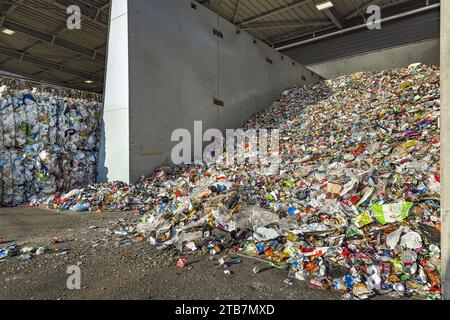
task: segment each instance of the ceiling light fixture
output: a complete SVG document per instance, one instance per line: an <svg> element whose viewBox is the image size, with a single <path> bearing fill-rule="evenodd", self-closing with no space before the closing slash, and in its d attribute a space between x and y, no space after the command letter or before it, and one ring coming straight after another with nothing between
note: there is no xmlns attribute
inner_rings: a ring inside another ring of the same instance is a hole
<svg viewBox="0 0 450 320"><path fill-rule="evenodd" d="M91 80L86 80L85 83L87 84L91 84L94 82Z"/></svg>
<svg viewBox="0 0 450 320"><path fill-rule="evenodd" d="M316 8L320 11L321 11L332 8L333 7L334 7L333 3L331 1L327 1L325 2L321 2L323 3L316 4Z"/></svg>
<svg viewBox="0 0 450 320"><path fill-rule="evenodd" d="M15 34L15 31L5 28L1 30L1 32L8 35L12 35Z"/></svg>

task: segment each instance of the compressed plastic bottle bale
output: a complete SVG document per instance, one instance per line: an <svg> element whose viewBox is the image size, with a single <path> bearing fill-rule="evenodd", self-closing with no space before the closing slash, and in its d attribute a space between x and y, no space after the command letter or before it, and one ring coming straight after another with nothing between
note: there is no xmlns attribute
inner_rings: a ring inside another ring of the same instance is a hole
<svg viewBox="0 0 450 320"><path fill-rule="evenodd" d="M86 140L86 150L93 151L93 150L97 150L99 146L98 147L98 142L97 135L99 134L95 134L93 133L89 135Z"/></svg>
<svg viewBox="0 0 450 320"><path fill-rule="evenodd" d="M36 139L33 140L36 142L41 142L45 145L50 145L50 122L51 118L46 106L45 102L41 100L39 100L37 105L36 107L37 119L37 123L39 135Z"/></svg>
<svg viewBox="0 0 450 320"><path fill-rule="evenodd" d="M52 94L48 93L43 93L42 97L43 105L44 105L49 118L48 126L49 130L49 140L48 144L53 145L57 144L58 138L58 130L59 116L61 108L59 100L55 98Z"/></svg>
<svg viewBox="0 0 450 320"><path fill-rule="evenodd" d="M14 107L12 102L12 98L9 96L3 96L4 100L3 100L0 111L2 119L3 139L3 147L15 147L15 118Z"/></svg>
<svg viewBox="0 0 450 320"><path fill-rule="evenodd" d="M88 170L84 151L63 151L60 157L60 161L62 174L61 181L60 185L63 190L70 190L85 186L85 182L87 181Z"/></svg>
<svg viewBox="0 0 450 320"><path fill-rule="evenodd" d="M27 134L28 138L28 144L32 144L36 142L42 141L40 134L40 127L38 121L39 121L38 106L38 102L34 96L30 93L22 93L22 97L25 109L26 116L27 118L28 130Z"/></svg>
<svg viewBox="0 0 450 320"><path fill-rule="evenodd" d="M92 151L98 149L98 143L100 123L100 106L96 103L88 103L82 111L84 122L86 123L84 133L83 131L83 136L86 140L84 150Z"/></svg>
<svg viewBox="0 0 450 320"><path fill-rule="evenodd" d="M38 197L47 196L56 192L67 192L74 186L84 187L88 183L95 183L101 105L95 102L72 97L74 92L50 90L45 89L40 91L33 87L33 91L29 91L33 85L27 82L6 80L6 85L0 86L0 148L2 152L0 164L1 174L0 180L2 205L12 205L24 203L32 199L37 201ZM66 99L61 93L69 93Z"/></svg>
<svg viewBox="0 0 450 320"><path fill-rule="evenodd" d="M3 136L3 118L1 110L3 105L2 102L1 96L0 98L0 148L4 147Z"/></svg>
<svg viewBox="0 0 450 320"><path fill-rule="evenodd" d="M19 147L23 146L28 142L28 138L31 133L29 128L27 116L25 106L22 99L18 96L14 96L13 99L14 112L15 128L15 138L14 147Z"/></svg>
<svg viewBox="0 0 450 320"><path fill-rule="evenodd" d="M77 106L69 101L62 101L61 106L62 110L59 118L58 135L58 143L63 149L73 151L77 151L79 143L80 115L77 109Z"/></svg>
<svg viewBox="0 0 450 320"><path fill-rule="evenodd" d="M78 150L87 150L92 151L98 147L99 121L100 121L99 108L98 104L87 103L80 100L70 100L62 102L62 108L63 110L59 118L59 136L58 134L59 143L64 149L73 151Z"/></svg>
<svg viewBox="0 0 450 320"><path fill-rule="evenodd" d="M96 152L89 152L87 155L87 160L88 174L87 178L86 185L91 185L95 183L97 178L97 173L98 153Z"/></svg>
<svg viewBox="0 0 450 320"><path fill-rule="evenodd" d="M4 200L5 192L7 188L6 184L7 180L5 176L6 172L6 162L7 164L6 155L7 151L1 146L0 147L0 206L6 205L5 203L4 205Z"/></svg>
<svg viewBox="0 0 450 320"><path fill-rule="evenodd" d="M39 154L39 160L41 164L41 171L46 174L60 174L60 170L58 158L58 154L61 152L59 148L52 148L50 149L42 150Z"/></svg>
<svg viewBox="0 0 450 320"><path fill-rule="evenodd" d="M6 90L6 86L1 86L0 89L0 148L4 147L5 146L4 141L4 137L3 139L4 133L4 128L3 130L4 124L4 114L3 110L6 108L9 103L7 99L6 95L4 95L4 91Z"/></svg>
<svg viewBox="0 0 450 320"><path fill-rule="evenodd" d="M78 151L68 153L72 160L70 170L66 172L71 176L71 186L68 190L85 187L87 185L91 185L95 183L97 175L97 170L96 166L97 162L97 156L96 152L83 151L79 150Z"/></svg>
<svg viewBox="0 0 450 320"><path fill-rule="evenodd" d="M73 165L71 160L69 157L71 156L66 152L61 152L59 155L58 160L60 165L61 171L59 177L58 184L58 188L61 190L71 190L76 188L72 188L72 186L73 180L71 167Z"/></svg>
<svg viewBox="0 0 450 320"><path fill-rule="evenodd" d="M90 127L93 125L91 118L93 115L91 108L89 105L78 100L73 102L76 106L80 121L77 124L78 133L78 138L77 149L82 150L89 150L88 145L88 139L91 134L95 128Z"/></svg>
<svg viewBox="0 0 450 320"><path fill-rule="evenodd" d="M57 191L56 177L52 174L48 175L43 175L39 177L36 181L36 185L38 186L38 191L35 195L40 199L42 199L50 196L56 193Z"/></svg>
<svg viewBox="0 0 450 320"><path fill-rule="evenodd" d="M26 178L24 162L25 158L25 154L19 150L12 150L11 155L13 174L14 192L13 205L19 205L24 203L25 199L25 190Z"/></svg>
<svg viewBox="0 0 450 320"><path fill-rule="evenodd" d="M38 170L39 164L36 158L36 153L27 152L26 157L23 162L25 178L25 201L27 201L30 197L39 192L38 186L36 183L36 178Z"/></svg>
<svg viewBox="0 0 450 320"><path fill-rule="evenodd" d="M89 159L89 153L84 151L79 151L74 152L70 152L70 157L72 164L70 172L72 180L72 185L70 189L74 189L79 188L85 186L88 181L91 174L92 174L91 167L91 163Z"/></svg>
<svg viewBox="0 0 450 320"><path fill-rule="evenodd" d="M21 175L17 176L17 170L15 170L14 162L18 162L16 151L11 151L7 149L1 149L0 159L2 176L1 177L3 189L2 196L2 206L13 206L17 201L17 197L21 198L23 193L19 188L14 178L17 177L19 184L22 179Z"/></svg>
<svg viewBox="0 0 450 320"><path fill-rule="evenodd" d="M42 142L41 141L31 144L29 144L25 146L22 148L21 149L26 155L27 156L33 157L35 156L45 148L47 146Z"/></svg>
<svg viewBox="0 0 450 320"><path fill-rule="evenodd" d="M34 196L42 197L54 194L57 190L56 179L53 172L58 171L57 160L57 156L44 150L39 153L35 152L44 148L39 148L40 144L32 146L27 146L26 152L16 149L6 150L2 150L1 168L2 175L1 179L2 185L2 205L19 205L25 203ZM42 156L45 153L45 157Z"/></svg>

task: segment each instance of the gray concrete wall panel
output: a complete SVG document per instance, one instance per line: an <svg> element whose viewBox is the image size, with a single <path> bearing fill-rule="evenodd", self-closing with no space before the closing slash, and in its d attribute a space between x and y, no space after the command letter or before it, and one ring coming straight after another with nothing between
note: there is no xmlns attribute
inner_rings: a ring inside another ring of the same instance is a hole
<svg viewBox="0 0 450 320"><path fill-rule="evenodd" d="M152 163L165 163L168 159L170 136L174 127L181 127L183 111L180 92L182 91L181 75L182 65L182 39L180 22L180 7L178 1L157 0L153 1L141 0L134 0L129 2L129 33L130 98L130 180L135 181L142 175L152 172L145 169Z"/></svg>
<svg viewBox="0 0 450 320"><path fill-rule="evenodd" d="M219 56L218 67L219 91L219 98L224 101L224 106L219 108L220 120L218 128L222 130L238 128L242 126L256 107L256 100L252 100L252 96L256 93L253 87L253 78L258 77L250 72L242 72L248 68L248 61L247 56L249 41L240 34L236 34L236 28L221 17L219 20L219 30L223 33L224 37L218 41Z"/></svg>
<svg viewBox="0 0 450 320"><path fill-rule="evenodd" d="M293 66L289 57L281 61L280 53L260 42L253 43L253 38L244 31L237 35L235 26L199 4L196 9L191 7L191 1L177 0L134 0L128 2L129 58L129 81L122 79L129 89L128 119L129 123L129 163L126 167L129 171L129 176L123 175L126 182L135 182L140 176L149 174L160 165L171 165L171 151L176 142L171 142L171 135L174 130L180 128L189 130L193 136L194 121L203 121L203 132L209 128L234 129L243 125L251 115L269 106L279 95L282 90L295 84L318 81L320 77L298 64ZM223 101L223 106L214 105L214 98ZM224 36L219 37L213 33L214 28ZM307 76L305 82L300 78L303 73ZM113 95L112 90L107 90L106 95ZM267 63L268 57L274 63Z"/></svg>
<svg viewBox="0 0 450 320"><path fill-rule="evenodd" d="M325 62L308 66L308 67L327 79L332 79L340 76L363 71L371 71L376 72L410 65L410 64L419 62L430 65L440 66L440 42L438 38L417 43L410 44L368 53L340 59Z"/></svg>

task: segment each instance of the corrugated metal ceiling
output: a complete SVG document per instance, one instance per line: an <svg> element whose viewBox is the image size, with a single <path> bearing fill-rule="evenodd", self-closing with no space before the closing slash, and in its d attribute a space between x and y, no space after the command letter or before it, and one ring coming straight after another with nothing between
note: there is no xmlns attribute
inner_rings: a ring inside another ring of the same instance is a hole
<svg viewBox="0 0 450 320"><path fill-rule="evenodd" d="M99 92L103 90L109 8L109 0L10 0L0 2L0 27L15 30L15 35L7 35L0 32L0 70L2 70L69 87ZM374 4L379 6L386 12L407 10L415 6L423 6L426 1L422 0L332 0L334 8L320 12L315 6L323 0L199 0L197 1L236 25L238 29L246 30L256 38L275 47L300 39L338 30L364 22L367 16L365 12L368 6ZM71 5L79 5L82 13L82 30L68 30L66 26L66 8ZM430 4L439 0L428 0ZM92 84L85 83L91 79Z"/></svg>
<svg viewBox="0 0 450 320"><path fill-rule="evenodd" d="M364 22L367 17L366 10L369 5L377 5L382 9L382 13L387 12L394 8L410 7L412 3L417 6L424 6L426 1L404 0L332 0L334 7L328 10L320 11L315 6L324 0L198 0L203 4L240 28L246 30L254 36L270 45L276 45L292 39L310 35L320 32L331 32ZM427 1L431 3L440 1Z"/></svg>
<svg viewBox="0 0 450 320"><path fill-rule="evenodd" d="M439 38L440 32L440 19L439 10L432 10L420 15L414 15L407 19L397 20L383 26L381 30L372 30L364 29L357 32L342 35L330 38L325 41L319 41L306 44L291 49L283 50L283 53L300 62L305 65L309 65L343 58L407 44L420 42L431 39Z"/></svg>
<svg viewBox="0 0 450 320"><path fill-rule="evenodd" d="M103 90L109 8L109 0L93 0L87 1L69 0L15 0L15 1L0 1L0 24L2 30L7 29L15 31L14 35L8 35L0 32L0 69L33 79L84 90L99 92ZM68 30L67 25L68 16L66 10L69 5L78 5L81 9L82 21L80 30Z"/></svg>

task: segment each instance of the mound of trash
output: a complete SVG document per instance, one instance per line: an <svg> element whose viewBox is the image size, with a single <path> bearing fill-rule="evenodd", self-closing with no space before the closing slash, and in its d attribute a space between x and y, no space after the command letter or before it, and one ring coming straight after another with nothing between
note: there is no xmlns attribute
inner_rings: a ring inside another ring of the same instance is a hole
<svg viewBox="0 0 450 320"><path fill-rule="evenodd" d="M220 256L224 266L229 267L224 254L247 255L267 262L270 266L289 270L287 284L297 279L306 281L313 286L342 292L347 297L362 299L378 294L389 294L403 296L419 295L429 299L439 298L441 293L440 260L440 134L438 126L440 106L439 69L419 64L408 67L377 73L359 73L320 83L286 90L271 107L251 118L245 128L279 129L282 164L278 175L257 174L260 164L225 165L187 165L163 169L133 185L117 182L91 186L48 198L40 203L54 209L97 212L134 210L138 219L125 222L113 232L127 242L147 240L153 245L164 247L173 246L184 252L200 250Z"/></svg>

